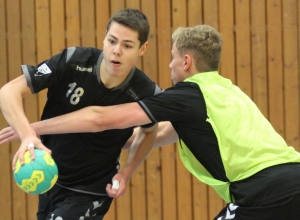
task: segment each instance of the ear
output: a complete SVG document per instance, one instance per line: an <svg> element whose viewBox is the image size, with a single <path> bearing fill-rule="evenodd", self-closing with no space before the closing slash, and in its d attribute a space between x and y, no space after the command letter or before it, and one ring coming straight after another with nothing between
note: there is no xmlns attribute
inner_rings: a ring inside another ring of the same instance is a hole
<svg viewBox="0 0 300 220"><path fill-rule="evenodd" d="M105 38L107 35L108 31L106 29L105 34L103 41L103 45L104 44Z"/></svg>
<svg viewBox="0 0 300 220"><path fill-rule="evenodd" d="M192 60L193 62L191 55L189 54L185 54L184 57L184 63L185 61L184 66L184 70L186 70L190 69L190 68L192 64Z"/></svg>
<svg viewBox="0 0 300 220"><path fill-rule="evenodd" d="M143 56L145 53L148 46L148 42L145 42L139 49L139 56Z"/></svg>

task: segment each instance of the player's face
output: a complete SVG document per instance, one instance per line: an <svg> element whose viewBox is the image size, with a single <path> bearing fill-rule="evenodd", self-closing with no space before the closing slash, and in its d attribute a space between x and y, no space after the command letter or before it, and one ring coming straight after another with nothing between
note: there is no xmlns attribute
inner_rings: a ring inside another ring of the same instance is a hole
<svg viewBox="0 0 300 220"><path fill-rule="evenodd" d="M176 46L175 43L172 46L171 54L172 58L172 60L169 66L171 69L171 78L174 84L174 85L179 82L181 82L186 78L184 75L184 70L185 62L184 56L180 55L179 51L178 51Z"/></svg>
<svg viewBox="0 0 300 220"><path fill-rule="evenodd" d="M139 57L145 53L148 44L147 42L140 47L140 42L138 39L138 32L131 29L123 25L113 22L110 27L106 34L106 36L103 42L103 46L105 66L107 72L110 76L117 77L126 78L132 68L136 63Z"/></svg>

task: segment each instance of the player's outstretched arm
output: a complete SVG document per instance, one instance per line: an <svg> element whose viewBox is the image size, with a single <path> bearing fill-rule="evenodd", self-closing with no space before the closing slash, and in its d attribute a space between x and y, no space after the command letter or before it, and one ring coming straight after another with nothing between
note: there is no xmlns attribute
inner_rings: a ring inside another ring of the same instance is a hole
<svg viewBox="0 0 300 220"><path fill-rule="evenodd" d="M123 104L119 105L103 107L97 106L91 106L83 108L74 112L63 115L42 121L37 123L33 123L32 125L37 134L54 134L71 133L94 132L98 132L106 130L115 129L121 129L151 123L151 121L142 109L138 104L134 102L134 103Z"/></svg>
<svg viewBox="0 0 300 220"><path fill-rule="evenodd" d="M46 152L51 153L51 151L43 145L41 143L36 135L34 131L31 127L27 118L25 115L23 107L23 98L31 94L31 90L28 86L24 75L23 75L6 84L1 88L0 93L0 106L3 114L5 118L8 123L18 135L21 140L21 145L19 149L15 155L13 161L13 168L18 157L20 160L21 164L23 164L24 156L25 151L28 150L28 146L36 146L36 147L46 151ZM33 160L34 158L34 153L33 149L30 149L30 153Z"/></svg>
<svg viewBox="0 0 300 220"><path fill-rule="evenodd" d="M157 132L157 124L149 128L144 128L140 127L138 130L131 147L125 167L117 174L113 177L113 181L119 181L119 189L114 189L111 184L107 184L106 191L110 197L118 197L123 195L126 191L126 187L128 182L132 175L141 163L143 162L150 151L155 141L156 136Z"/></svg>
<svg viewBox="0 0 300 220"><path fill-rule="evenodd" d="M102 121L101 117L106 114L102 107L88 107L81 110L69 114L38 122L31 124L32 128L33 128L37 135L50 134L67 133L90 132L97 132L104 128L104 122L100 122ZM158 127L157 136L153 147L158 147L173 143L178 140L178 136L170 122L159 122ZM0 131L0 144L19 139L18 135L14 131L11 127L7 127ZM150 121L141 108L135 103L136 112L140 112L141 116L139 118L130 116L137 121L134 123L138 123L140 118L141 123L145 121ZM139 128L135 128L133 135L130 137L123 148L124 149L129 149L136 135ZM133 103L128 104L124 105L130 108ZM112 108L117 107L117 110L123 110L117 106L112 106ZM113 122L118 126L118 120ZM104 107L105 109L110 107ZM126 124L126 121L122 122Z"/></svg>
<svg viewBox="0 0 300 220"><path fill-rule="evenodd" d="M69 122L66 120L64 120L63 125L55 124L56 118L47 120L33 123L31 125L37 135L51 134L58 133L65 133L70 132L70 129L74 129L73 132L77 132L76 131L78 125L71 125L74 120L70 118L71 124L68 125ZM159 147L164 146L168 144L174 143L178 140L178 136L170 122L159 122L158 125L157 136L153 147ZM14 140L19 140L18 136L11 127L7 127L0 131L0 145ZM124 150L128 150L132 144L135 137L140 127L136 127L133 134L126 143L123 148ZM92 132L98 128L91 129L93 128L87 128L86 132ZM79 113L74 113L75 117ZM90 111L89 109L84 111ZM59 117L65 117L64 115ZM63 122L60 119L59 122ZM71 128L67 127L71 126ZM80 132L79 130L78 128L78 132ZM59 127L62 126L62 128ZM82 127L79 128L82 129Z"/></svg>

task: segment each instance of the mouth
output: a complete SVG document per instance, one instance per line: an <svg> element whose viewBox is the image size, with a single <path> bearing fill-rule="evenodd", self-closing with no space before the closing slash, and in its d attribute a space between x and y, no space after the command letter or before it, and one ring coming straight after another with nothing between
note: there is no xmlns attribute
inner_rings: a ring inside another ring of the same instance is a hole
<svg viewBox="0 0 300 220"><path fill-rule="evenodd" d="M114 60L110 61L115 65L119 65L122 64L118 61Z"/></svg>

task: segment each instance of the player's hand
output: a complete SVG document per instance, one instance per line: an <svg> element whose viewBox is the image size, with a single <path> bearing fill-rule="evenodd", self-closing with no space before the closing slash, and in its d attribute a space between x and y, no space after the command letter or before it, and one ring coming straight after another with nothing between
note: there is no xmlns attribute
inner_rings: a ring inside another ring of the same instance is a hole
<svg viewBox="0 0 300 220"><path fill-rule="evenodd" d="M38 137L34 136L30 136L23 140L22 141L22 142L19 149L14 156L12 164L13 171L15 168L17 159L21 160L20 161L20 164L23 165L24 163L24 157L25 151L29 150L31 157L31 159L34 160L35 156L34 152L34 148L37 148L43 150L51 155L52 151L45 146L44 146Z"/></svg>
<svg viewBox="0 0 300 220"><path fill-rule="evenodd" d="M0 145L6 143L11 142L9 141L19 140L19 137L11 127L5 127L7 128L3 128L0 132Z"/></svg>
<svg viewBox="0 0 300 220"><path fill-rule="evenodd" d="M118 173L112 179L112 183L114 184L107 184L106 191L109 197L111 197L116 198L121 196L125 194L126 190L127 183L127 179L122 176L122 174Z"/></svg>

